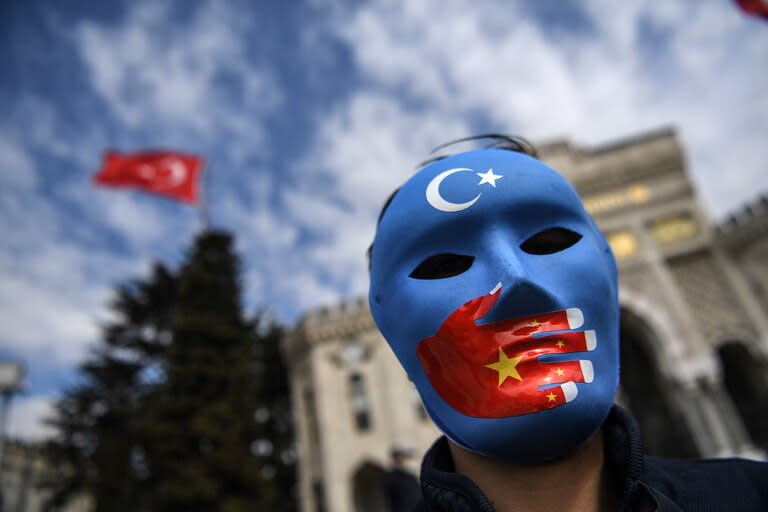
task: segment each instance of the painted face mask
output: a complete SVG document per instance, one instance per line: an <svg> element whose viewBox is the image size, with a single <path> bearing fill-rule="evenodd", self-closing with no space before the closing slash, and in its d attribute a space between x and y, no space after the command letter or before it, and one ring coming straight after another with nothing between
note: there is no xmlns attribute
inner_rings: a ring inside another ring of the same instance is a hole
<svg viewBox="0 0 768 512"><path fill-rule="evenodd" d="M409 180L395 196L380 220L371 256L370 306L376 323L417 388L432 419L449 438L465 448L493 458L512 461L542 461L566 455L595 433L609 413L618 381L618 307L616 265L609 246L568 182L541 162L528 156L505 150L487 149L459 154L428 165Z"/></svg>

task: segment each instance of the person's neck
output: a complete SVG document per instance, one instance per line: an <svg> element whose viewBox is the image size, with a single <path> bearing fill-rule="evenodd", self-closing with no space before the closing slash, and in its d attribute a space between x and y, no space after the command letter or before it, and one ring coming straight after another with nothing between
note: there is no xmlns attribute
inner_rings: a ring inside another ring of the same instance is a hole
<svg viewBox="0 0 768 512"><path fill-rule="evenodd" d="M599 431L584 444L568 456L553 461L538 463L511 463L491 459L465 449L449 441L449 446L456 472L466 475L483 491L498 512L530 511L535 512L565 511L604 512L613 509L616 497L611 493L610 475L603 473L603 433Z"/></svg>

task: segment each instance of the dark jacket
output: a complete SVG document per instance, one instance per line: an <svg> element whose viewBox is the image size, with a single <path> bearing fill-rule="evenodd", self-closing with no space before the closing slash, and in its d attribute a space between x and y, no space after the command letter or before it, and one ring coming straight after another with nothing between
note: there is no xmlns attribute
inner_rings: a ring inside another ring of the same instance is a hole
<svg viewBox="0 0 768 512"><path fill-rule="evenodd" d="M740 459L680 460L652 457L643 455L637 423L627 411L615 406L603 426L605 449L605 461L617 482L621 482L620 503L618 510L638 512L648 510L663 512L681 511L712 512L719 511L768 512L768 464ZM494 508L482 491L467 477L453 472L453 464L446 439L441 436L423 458L421 473L422 501L415 511L467 512L474 511L493 512Z"/></svg>

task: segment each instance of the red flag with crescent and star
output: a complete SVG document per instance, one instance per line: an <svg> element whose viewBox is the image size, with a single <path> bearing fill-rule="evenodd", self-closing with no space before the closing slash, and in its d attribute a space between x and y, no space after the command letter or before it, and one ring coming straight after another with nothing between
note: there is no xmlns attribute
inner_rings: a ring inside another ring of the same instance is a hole
<svg viewBox="0 0 768 512"><path fill-rule="evenodd" d="M187 203L194 204L198 203L198 181L204 165L204 159L197 155L173 151L149 151L126 154L113 151L107 151L101 168L92 179L96 185L137 188L144 191L169 197Z"/></svg>
<svg viewBox="0 0 768 512"><path fill-rule="evenodd" d="M768 0L735 0L736 2L743 11L749 15L762 17L764 20L768 20Z"/></svg>

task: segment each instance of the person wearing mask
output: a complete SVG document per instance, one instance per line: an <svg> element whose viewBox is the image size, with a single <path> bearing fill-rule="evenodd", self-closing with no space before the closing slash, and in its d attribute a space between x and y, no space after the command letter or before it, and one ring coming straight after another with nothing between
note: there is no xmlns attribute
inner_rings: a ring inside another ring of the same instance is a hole
<svg viewBox="0 0 768 512"><path fill-rule="evenodd" d="M491 136L492 146L429 160L389 198L380 215L373 244L369 250L370 278L369 303L375 322L419 392L429 416L444 434L425 455L421 471L422 500L417 509L432 511L663 511L768 510L768 464L737 459L701 461L660 459L643 455L637 423L628 412L613 404L619 380L619 301L616 263L608 243L569 182L538 159L532 145L517 137Z"/></svg>

